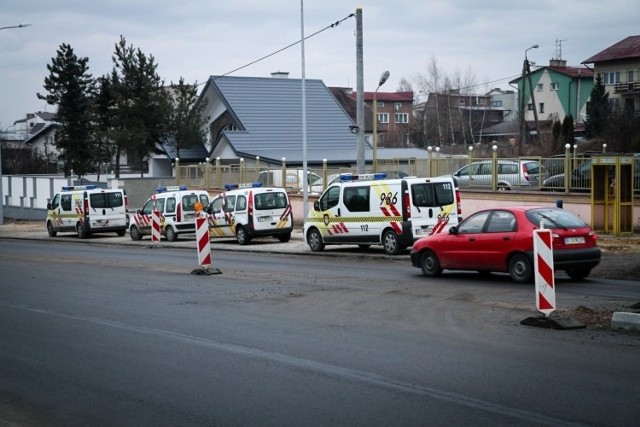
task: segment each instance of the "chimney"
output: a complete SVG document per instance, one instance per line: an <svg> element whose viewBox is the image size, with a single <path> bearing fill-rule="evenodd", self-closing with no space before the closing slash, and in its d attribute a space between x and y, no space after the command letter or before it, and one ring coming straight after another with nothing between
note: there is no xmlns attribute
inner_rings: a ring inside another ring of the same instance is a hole
<svg viewBox="0 0 640 427"><path fill-rule="evenodd" d="M277 72L272 72L271 75L272 78L287 79L289 75L289 72L275 71Z"/></svg>

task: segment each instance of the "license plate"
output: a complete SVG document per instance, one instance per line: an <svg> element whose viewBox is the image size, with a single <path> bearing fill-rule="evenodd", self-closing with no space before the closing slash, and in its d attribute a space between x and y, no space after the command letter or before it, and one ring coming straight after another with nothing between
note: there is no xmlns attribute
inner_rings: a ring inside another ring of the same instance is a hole
<svg viewBox="0 0 640 427"><path fill-rule="evenodd" d="M272 217L270 216L261 216L263 217L259 217L258 220L260 222L268 222L272 221Z"/></svg>
<svg viewBox="0 0 640 427"><path fill-rule="evenodd" d="M419 235L424 235L428 234L428 229L424 229L420 228L422 229L416 229L416 233L414 234Z"/></svg>
<svg viewBox="0 0 640 427"><path fill-rule="evenodd" d="M585 242L585 238L583 237L566 237L564 241L566 245L573 244L584 244Z"/></svg>

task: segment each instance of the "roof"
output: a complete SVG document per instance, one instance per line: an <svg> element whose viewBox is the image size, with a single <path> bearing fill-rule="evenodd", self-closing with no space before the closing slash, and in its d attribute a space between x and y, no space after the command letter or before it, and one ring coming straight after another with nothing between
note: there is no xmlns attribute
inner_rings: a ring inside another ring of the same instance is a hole
<svg viewBox="0 0 640 427"><path fill-rule="evenodd" d="M32 143L39 138L49 133L57 128L58 124L54 122L43 124L41 123L34 126L34 130L30 133L28 137L24 142L27 144Z"/></svg>
<svg viewBox="0 0 640 427"><path fill-rule="evenodd" d="M198 162L202 161L208 157L208 153L206 149L203 145L197 145L193 147L185 148L180 148L179 153L176 152L175 144L172 140L171 142L165 142L160 148L167 156L170 159L174 159L177 157L180 161L185 163L192 162Z"/></svg>
<svg viewBox="0 0 640 427"><path fill-rule="evenodd" d="M377 101L396 102L413 102L413 91L401 91L399 92L364 92L363 96L365 101L373 101L374 97L374 93Z"/></svg>
<svg viewBox="0 0 640 427"><path fill-rule="evenodd" d="M284 156L288 163L300 164L303 160L302 107L302 80L296 79L219 76L211 76L203 90L203 94L210 89L216 92L235 121L239 131L226 130L224 134L237 156L254 157L258 156L265 161L280 162ZM352 120L321 80L307 80L305 81L306 93L306 120L307 160L311 162L321 162L325 159L330 162L352 163L357 161L357 135L351 132ZM366 157L371 159L371 148L365 146Z"/></svg>
<svg viewBox="0 0 640 427"><path fill-rule="evenodd" d="M573 79L587 79L592 80L594 76L594 71L586 67L566 66L567 67L553 66L542 66L532 71L531 74L532 75L542 72L546 70L557 73L565 75ZM519 82L522 78L521 75L508 82L512 84Z"/></svg>
<svg viewBox="0 0 640 427"><path fill-rule="evenodd" d="M620 41L582 62L582 64L586 64L610 61L624 59L640 58L640 35L633 36L630 36Z"/></svg>

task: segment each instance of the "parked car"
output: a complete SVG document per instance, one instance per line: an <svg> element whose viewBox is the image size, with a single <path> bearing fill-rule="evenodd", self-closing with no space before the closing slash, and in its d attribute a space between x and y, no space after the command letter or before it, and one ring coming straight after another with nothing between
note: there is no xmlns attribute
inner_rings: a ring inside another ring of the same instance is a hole
<svg viewBox="0 0 640 427"><path fill-rule="evenodd" d="M497 187L501 190L509 190L515 187L527 187L538 186L547 176L546 169L536 160L497 160ZM461 168L451 175L457 180L459 187L472 186L492 186L493 162L490 160L481 160L475 161Z"/></svg>
<svg viewBox="0 0 640 427"><path fill-rule="evenodd" d="M577 167L571 171L569 186L569 191L574 192L591 192L591 176L592 162L589 157ZM564 191L565 179L564 173L560 173L552 176L543 181L541 188L542 191ZM635 154L634 159L633 177L634 181L633 187L635 194L640 194L640 154Z"/></svg>
<svg viewBox="0 0 640 427"><path fill-rule="evenodd" d="M600 261L601 253L595 233L580 218L566 210L548 207L505 207L480 211L468 217L457 226L451 227L448 233L441 233L421 238L414 244L410 256L413 267L421 268L424 275L430 277L439 276L444 269L453 270L474 270L484 274L491 272L507 272L514 281L522 283L531 282L534 276L533 241L533 231L541 227L543 221L544 227L553 230L553 257L555 270L564 270L572 280L583 280Z"/></svg>

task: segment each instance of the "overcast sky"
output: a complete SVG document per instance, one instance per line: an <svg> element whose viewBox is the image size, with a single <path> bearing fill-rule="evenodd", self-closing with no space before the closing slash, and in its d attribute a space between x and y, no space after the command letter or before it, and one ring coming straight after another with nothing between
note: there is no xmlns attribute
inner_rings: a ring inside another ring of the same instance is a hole
<svg viewBox="0 0 640 427"><path fill-rule="evenodd" d="M301 0L0 0L0 27L31 23L28 28L0 30L0 129L4 130L28 113L40 111L55 112L55 108L38 99L36 93L43 93L43 82L48 73L46 68L62 43L70 44L78 57L88 57L91 75L98 77L111 71L114 47L122 34L130 44L155 58L159 74L168 84L184 77L187 83L203 83L211 75L226 74L299 40L301 35ZM482 87L480 92L494 87L509 88L508 81L520 73L525 49L537 43L541 47L528 52L529 59L543 66L556 54L556 40L562 40L562 58L575 65L628 36L640 34L640 1L632 0L304 0L304 33L308 36L346 18L360 7L363 13L364 69L364 90L374 91L382 71L389 70L391 77L380 91L396 91L401 78L414 82L418 75L425 75L428 62L433 56L446 74L472 72ZM356 87L356 20L353 16L305 41L305 74L307 79L322 79L327 86ZM301 78L301 48L297 45L267 59L233 73L231 75L269 77L271 72L287 71L291 78Z"/></svg>

